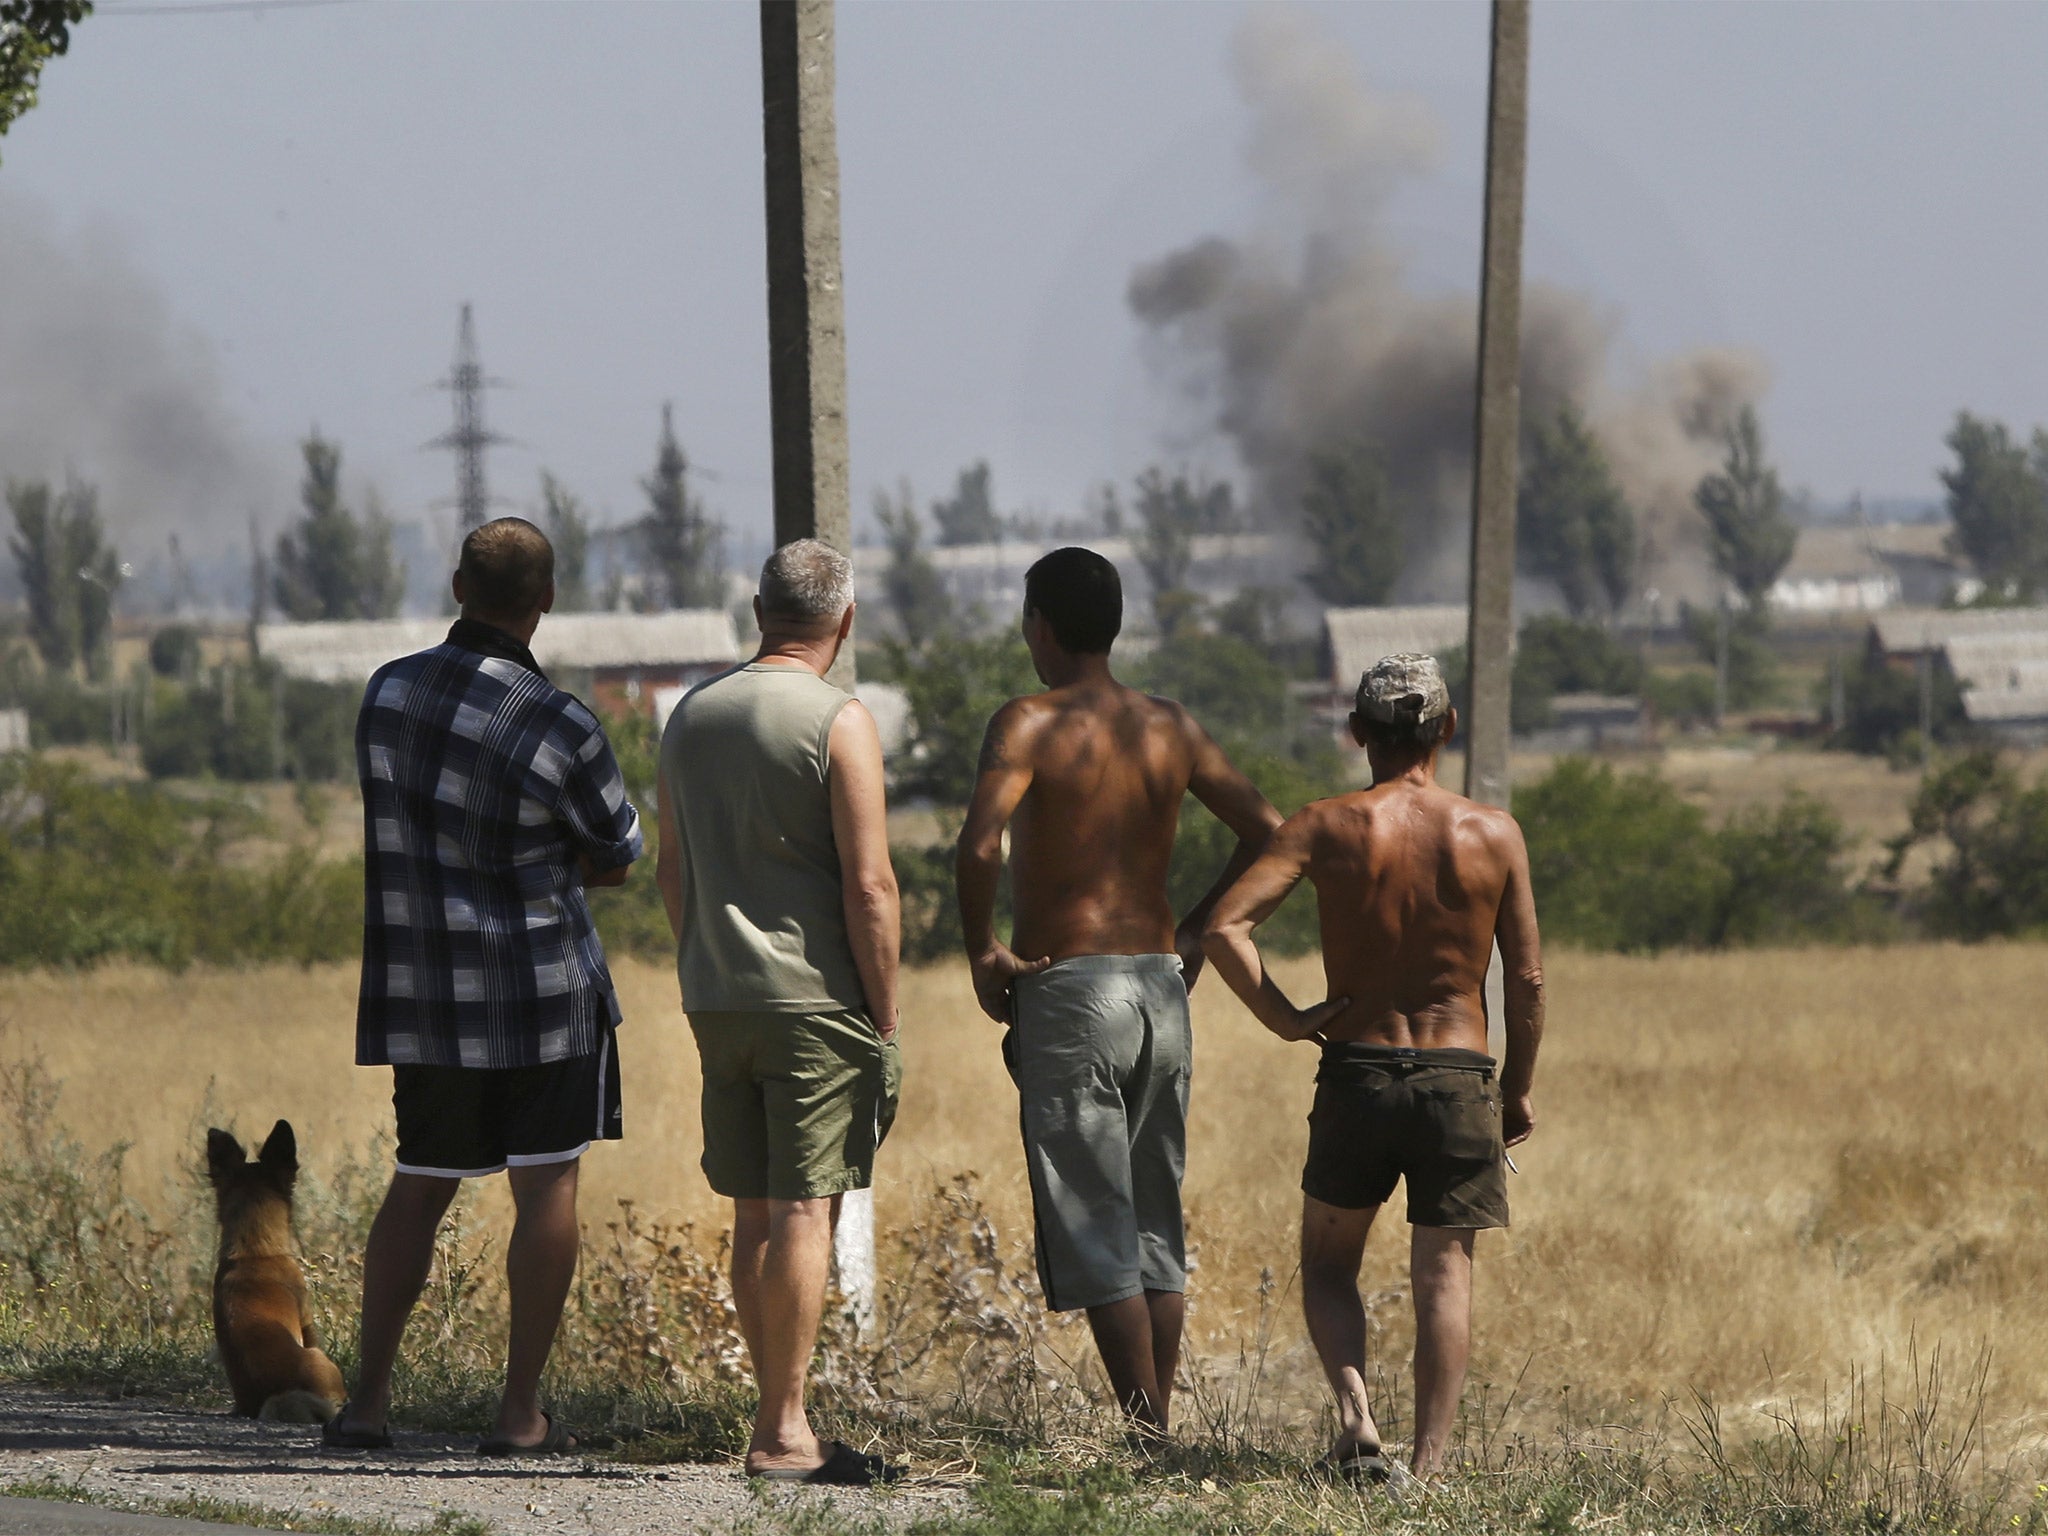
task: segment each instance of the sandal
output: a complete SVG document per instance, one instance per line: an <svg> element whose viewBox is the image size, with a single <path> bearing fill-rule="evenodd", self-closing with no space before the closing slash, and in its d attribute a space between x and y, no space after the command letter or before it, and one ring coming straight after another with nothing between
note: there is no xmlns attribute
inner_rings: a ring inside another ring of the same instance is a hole
<svg viewBox="0 0 2048 1536"><path fill-rule="evenodd" d="M392 1448L393 1441L388 1428L371 1429L346 1424L349 1407L345 1402L339 1412L322 1426L321 1443L323 1448L339 1450L378 1450Z"/></svg>
<svg viewBox="0 0 2048 1536"><path fill-rule="evenodd" d="M486 1438L477 1445L476 1454L485 1457L549 1456L570 1455L607 1448L613 1443L608 1435L580 1435L551 1415L543 1413L547 1428L542 1440L533 1444L522 1444L497 1436Z"/></svg>
<svg viewBox="0 0 2048 1536"><path fill-rule="evenodd" d="M1392 1483L1395 1478L1394 1465L1381 1448L1359 1446L1343 1457L1325 1457L1320 1464L1322 1469L1332 1475L1355 1485Z"/></svg>
<svg viewBox="0 0 2048 1536"><path fill-rule="evenodd" d="M772 1483L865 1487L895 1482L904 1475L904 1468L889 1466L882 1457L856 1451L841 1441L826 1442L829 1448L825 1462L814 1468L770 1468L748 1473L749 1477Z"/></svg>

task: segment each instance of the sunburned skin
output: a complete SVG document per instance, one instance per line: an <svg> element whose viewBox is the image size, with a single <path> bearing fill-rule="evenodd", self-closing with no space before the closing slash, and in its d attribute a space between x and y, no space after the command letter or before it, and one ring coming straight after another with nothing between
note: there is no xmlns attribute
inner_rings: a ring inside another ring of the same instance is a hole
<svg viewBox="0 0 2048 1536"><path fill-rule="evenodd" d="M1220 897L1209 919L1207 949L1219 972L1266 1026L1282 1038L1361 1042L1398 1047L1488 1049L1484 984L1493 946L1498 942L1505 971L1508 1048L1501 1079L1508 1144L1524 1139L1533 1123L1527 1101L1543 1019L1540 947L1524 838L1510 814L1451 793L1434 782L1437 749L1373 756L1375 783L1370 789L1314 802L1286 821L1242 879ZM1318 892L1327 1002L1296 1008L1267 974L1251 933L1305 876Z"/></svg>
<svg viewBox="0 0 2048 1536"><path fill-rule="evenodd" d="M1280 817L1181 705L1127 688L1110 675L1107 656L1061 653L1027 622L1046 692L1013 700L994 715L985 737L975 790L960 840L960 886L964 921L979 1000L993 1019L1007 1020L1006 990L1013 977L1072 956L1180 953L1190 988L1202 963L1200 937L1215 890L1177 923L1167 895L1167 874L1183 797L1191 793L1240 837L1240 849L1217 883L1217 891L1243 871ZM994 896L1006 824L1015 914L1012 942L1005 947L993 933Z"/></svg>

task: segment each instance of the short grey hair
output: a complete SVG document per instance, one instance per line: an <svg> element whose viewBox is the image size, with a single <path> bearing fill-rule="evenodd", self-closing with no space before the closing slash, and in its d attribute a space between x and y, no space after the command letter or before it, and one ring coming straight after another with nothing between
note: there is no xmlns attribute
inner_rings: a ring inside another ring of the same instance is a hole
<svg viewBox="0 0 2048 1536"><path fill-rule="evenodd" d="M768 559L761 572L759 595L764 613L809 623L838 618L854 600L853 564L845 554L820 540L805 538L782 545Z"/></svg>

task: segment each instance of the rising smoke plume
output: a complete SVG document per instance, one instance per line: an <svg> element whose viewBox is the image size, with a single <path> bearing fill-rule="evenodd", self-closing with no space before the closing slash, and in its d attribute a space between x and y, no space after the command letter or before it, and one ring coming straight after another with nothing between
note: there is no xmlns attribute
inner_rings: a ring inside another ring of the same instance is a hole
<svg viewBox="0 0 2048 1536"><path fill-rule="evenodd" d="M0 199L0 479L45 479L58 484L70 473L97 485L110 538L139 572L138 587L168 586L168 538L177 533L186 559L199 569L200 597L227 598L245 558L249 515L261 511L271 520L292 501L288 457L260 452L229 406L208 345L176 324L161 293L110 235L62 232L45 208L16 194Z"/></svg>
<svg viewBox="0 0 2048 1536"><path fill-rule="evenodd" d="M1292 515L1310 456L1362 436L1374 445L1409 512L1404 598L1462 597L1469 509L1477 316L1473 298L1420 295L1409 286L1401 253L1385 234L1387 201L1402 182L1432 173L1439 161L1437 124L1419 100L1369 90L1340 46L1294 12L1263 6L1250 14L1233 41L1233 70L1251 119L1246 160L1264 195L1260 233L1248 239L1205 238L1135 270L1127 298L1211 426L1230 441L1253 481L1255 495L1277 514ZM1700 352L1663 364L1645 387L1622 389L1607 377L1612 325L1592 299L1534 282L1523 294L1522 398L1526 421L1544 421L1567 399L1586 410L1643 525L1646 581L1671 580L1702 561L1689 492L1720 455L1720 435L1738 407L1760 395L1767 378L1760 358L1733 350Z"/></svg>

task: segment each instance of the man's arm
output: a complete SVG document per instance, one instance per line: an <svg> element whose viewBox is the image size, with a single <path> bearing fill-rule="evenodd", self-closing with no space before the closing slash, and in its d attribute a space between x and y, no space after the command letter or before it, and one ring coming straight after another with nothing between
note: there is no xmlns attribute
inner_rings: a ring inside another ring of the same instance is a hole
<svg viewBox="0 0 2048 1536"><path fill-rule="evenodd" d="M1203 937L1203 947L1221 977L1261 1023L1281 1038L1290 1041L1315 1037L1325 1023L1349 1005L1349 998L1330 999L1306 1009L1294 1006L1266 971L1252 931L1273 913L1306 872L1314 835L1308 810L1281 824L1242 876L1220 894L1209 917Z"/></svg>
<svg viewBox="0 0 2048 1536"><path fill-rule="evenodd" d="M1514 820L1505 817L1509 864L1508 877L1497 917L1495 937L1503 962L1505 1057L1501 1077L1504 1140L1510 1147L1527 1139L1536 1125L1530 1100L1534 1070L1544 1030L1545 1005L1539 934L1525 841Z"/></svg>
<svg viewBox="0 0 2048 1536"><path fill-rule="evenodd" d="M1204 961L1204 934L1211 913L1221 895L1246 873L1283 819L1262 793L1233 763L1202 727L1183 712L1194 753L1189 792L1237 837L1237 846L1221 873L1203 897L1182 916L1176 931L1176 950L1183 963L1183 978L1190 993L1197 982Z"/></svg>
<svg viewBox="0 0 2048 1536"><path fill-rule="evenodd" d="M592 720L590 732L575 748L554 807L556 816L568 827L581 879L586 886L618 886L626 883L628 866L645 851L638 812L627 796L623 777L602 727Z"/></svg>
<svg viewBox="0 0 2048 1536"><path fill-rule="evenodd" d="M900 943L900 897L888 846L884 761L878 730L869 711L856 700L846 704L837 715L828 737L828 779L834 840L841 867L842 904L855 963L862 982L868 1011L883 1041L894 1039L898 1024L898 978Z"/></svg>
<svg viewBox="0 0 2048 1536"><path fill-rule="evenodd" d="M963 934L978 1002L989 1017L1000 1023L1009 1023L1007 1001L1011 983L1017 976L1044 969L1050 960L1023 961L994 935L994 917L1003 861L1003 832L1030 785L1032 772L1025 745L1026 723L1021 701L1012 701L994 714L985 733L975 785L957 847L956 882Z"/></svg>
<svg viewBox="0 0 2048 1536"><path fill-rule="evenodd" d="M665 774L657 774L658 837L656 880L674 937L679 947L682 940L686 912L683 884L682 833Z"/></svg>

